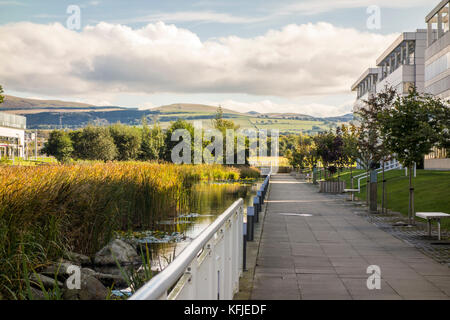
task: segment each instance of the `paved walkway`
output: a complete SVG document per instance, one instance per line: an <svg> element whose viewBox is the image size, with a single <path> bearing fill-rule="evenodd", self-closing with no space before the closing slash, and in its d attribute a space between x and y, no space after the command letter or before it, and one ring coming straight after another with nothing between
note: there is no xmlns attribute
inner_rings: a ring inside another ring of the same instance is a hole
<svg viewBox="0 0 450 320"><path fill-rule="evenodd" d="M270 191L256 264L251 293L251 299L280 299L284 300L301 299L450 299L450 269L432 260L407 243L392 236L354 213L357 209L334 197L317 193L317 187L297 180L287 174L280 174L272 177ZM367 285L367 269L368 265L378 265L381 269L381 290L368 290ZM289 215L295 213L313 215L308 217Z"/></svg>

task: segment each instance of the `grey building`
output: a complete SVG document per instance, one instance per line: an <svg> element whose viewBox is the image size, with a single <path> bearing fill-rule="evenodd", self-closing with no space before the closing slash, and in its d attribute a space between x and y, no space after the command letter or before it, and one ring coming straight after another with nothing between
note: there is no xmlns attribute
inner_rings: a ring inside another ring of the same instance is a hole
<svg viewBox="0 0 450 320"><path fill-rule="evenodd" d="M381 55L376 61L376 67L367 69L352 86L351 90L356 92L357 96L353 110L355 112L364 105L362 101L367 100L370 94L374 94L383 91L387 85L392 87L400 94L407 94L409 89L414 85L420 93L425 91L425 53L427 42L427 30L419 29L414 32L403 32Z"/></svg>
<svg viewBox="0 0 450 320"><path fill-rule="evenodd" d="M449 23L449 14L450 0L442 1L426 16L426 22L428 26L427 39L427 47L425 53L425 71L426 69L425 86L426 92L445 99L450 98L450 42Z"/></svg>
<svg viewBox="0 0 450 320"><path fill-rule="evenodd" d="M427 37L427 47L425 53L425 91L443 99L450 100L450 27L449 18L450 0L441 1L427 16L425 20L428 26ZM450 155L443 149L434 148L433 152L425 157L425 169L442 169L446 170L450 169Z"/></svg>

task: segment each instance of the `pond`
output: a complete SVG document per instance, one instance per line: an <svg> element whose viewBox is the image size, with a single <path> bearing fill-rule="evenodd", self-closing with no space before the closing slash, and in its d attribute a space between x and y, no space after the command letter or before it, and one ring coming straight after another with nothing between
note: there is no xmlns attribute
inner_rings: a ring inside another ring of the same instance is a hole
<svg viewBox="0 0 450 320"><path fill-rule="evenodd" d="M134 233L133 240L141 245L141 247L148 247L151 254L152 266L152 270L157 272L162 270L194 239L231 205L240 198L244 198L244 214L247 207L253 205L253 198L256 194L263 181L252 181L254 182L218 183L200 183L193 185L186 196L182 207L186 208L184 212L178 212L177 216L172 218L163 218L155 223L155 229Z"/></svg>

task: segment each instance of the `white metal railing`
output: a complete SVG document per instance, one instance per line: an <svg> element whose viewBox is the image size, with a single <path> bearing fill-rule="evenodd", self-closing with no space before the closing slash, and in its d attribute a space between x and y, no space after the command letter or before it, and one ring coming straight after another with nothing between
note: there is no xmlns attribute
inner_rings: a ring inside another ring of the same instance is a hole
<svg viewBox="0 0 450 320"><path fill-rule="evenodd" d="M402 169L402 167L400 163L396 161L397 162L392 162L387 166L385 166L384 171L385 172L387 172L393 170ZM369 174L368 172L365 172L363 173L353 177L352 179L358 178L358 190L361 190L361 186L360 183L362 179L364 179L368 178ZM376 169L377 174L379 174L383 172L383 168L380 168Z"/></svg>
<svg viewBox="0 0 450 320"><path fill-rule="evenodd" d="M243 267L243 199L239 199L232 205L196 238L163 270L131 296L129 300L154 300L158 299L167 300L231 300L239 288L239 280Z"/></svg>

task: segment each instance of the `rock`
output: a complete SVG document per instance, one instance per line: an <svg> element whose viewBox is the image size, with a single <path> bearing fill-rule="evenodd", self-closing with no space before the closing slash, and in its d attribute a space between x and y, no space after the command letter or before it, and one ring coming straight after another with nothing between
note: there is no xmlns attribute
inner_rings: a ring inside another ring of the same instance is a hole
<svg viewBox="0 0 450 320"><path fill-rule="evenodd" d="M87 276L94 276L98 273L94 270L89 268L82 268L81 271L81 273Z"/></svg>
<svg viewBox="0 0 450 320"><path fill-rule="evenodd" d="M114 286L114 288L127 288L128 286L127 282L124 280L122 276L110 274L101 273L97 273L93 276L103 283L105 286L110 287Z"/></svg>
<svg viewBox="0 0 450 320"><path fill-rule="evenodd" d="M63 281L68 277L71 275L68 272L69 268L77 265L70 262L59 262L52 265L45 267L40 273L54 279L55 275L56 275L59 280Z"/></svg>
<svg viewBox="0 0 450 320"><path fill-rule="evenodd" d="M129 244L119 239L116 239L112 241L98 252L96 254L93 262L97 265L115 265L118 263L121 265L132 264L137 263L141 260L135 249Z"/></svg>
<svg viewBox="0 0 450 320"><path fill-rule="evenodd" d="M42 274L37 274L33 273L30 277L30 280L35 287L41 288L41 284L46 289L53 289L55 286L55 284L62 289L63 283L59 281Z"/></svg>
<svg viewBox="0 0 450 320"><path fill-rule="evenodd" d="M105 300L108 294L108 290L98 279L91 275L87 275L86 273L81 273L80 285L80 289L69 289L66 281L65 285L65 289L63 293L63 298L66 300Z"/></svg>
<svg viewBox="0 0 450 320"><path fill-rule="evenodd" d="M91 260L90 257L80 254L72 252L66 252L65 256L69 261L78 265L83 266L89 265L91 264Z"/></svg>

